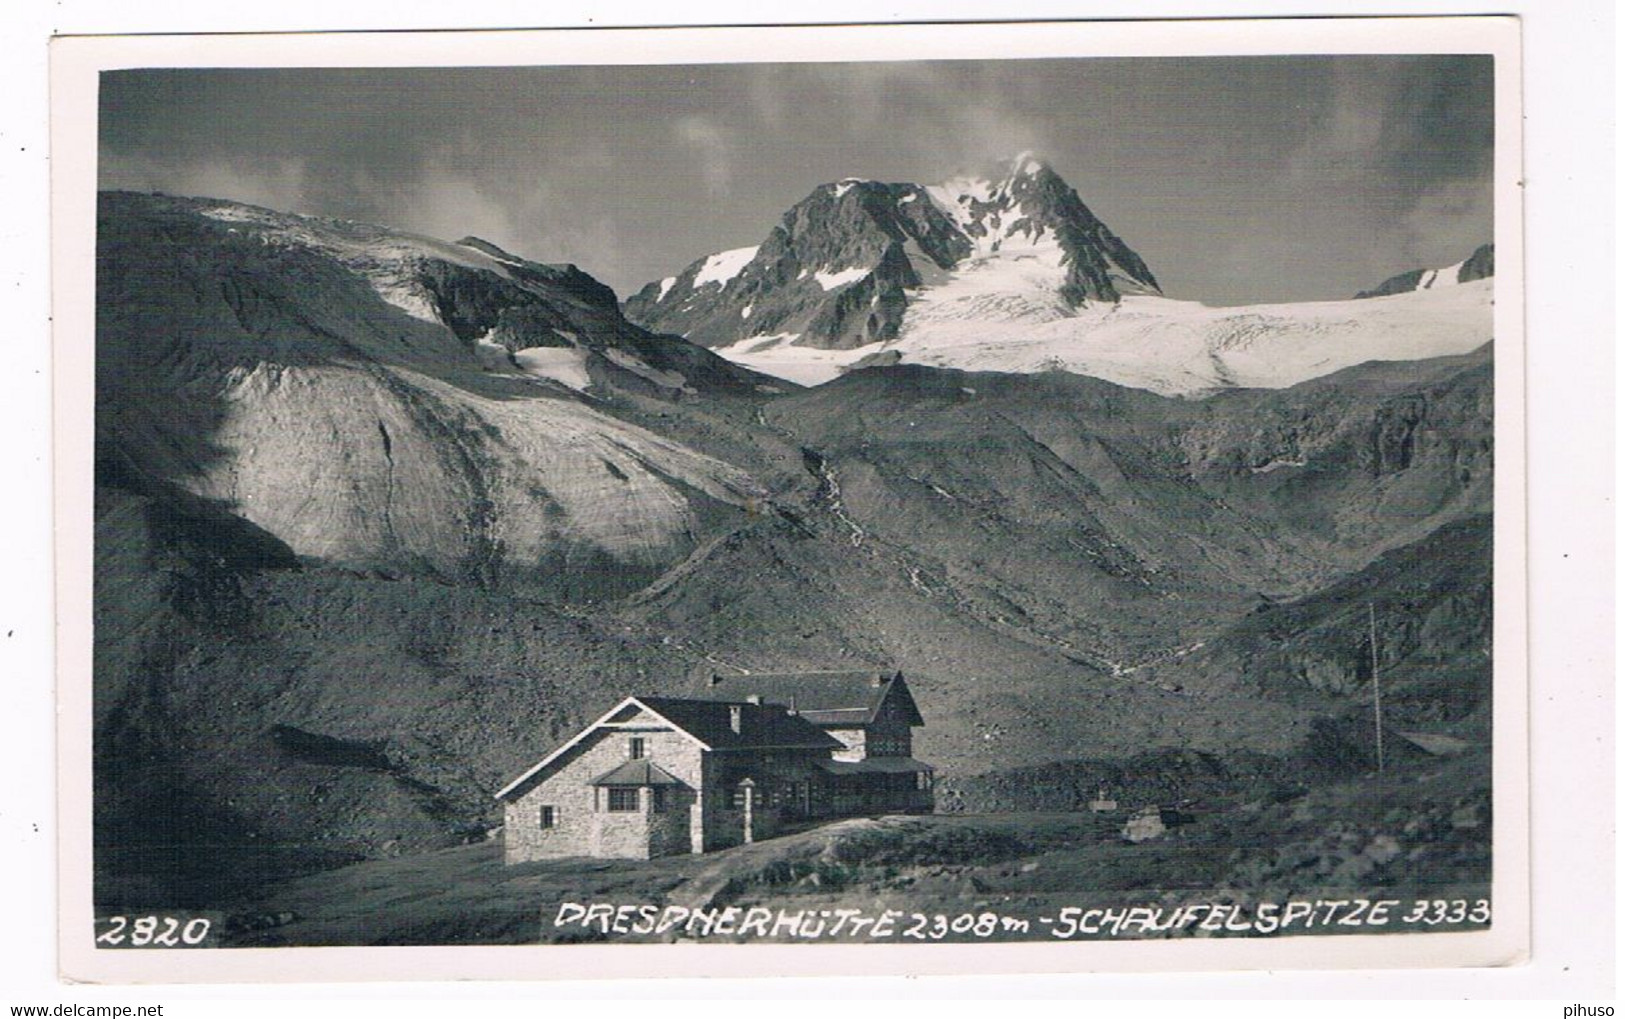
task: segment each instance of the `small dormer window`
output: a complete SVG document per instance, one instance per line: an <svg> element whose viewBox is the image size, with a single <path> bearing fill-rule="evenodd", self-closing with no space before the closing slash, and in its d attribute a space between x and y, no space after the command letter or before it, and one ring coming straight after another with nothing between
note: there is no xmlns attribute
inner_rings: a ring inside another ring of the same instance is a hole
<svg viewBox="0 0 1625 1019"><path fill-rule="evenodd" d="M646 740L642 737L630 737L628 743L628 755L629 759L636 760L642 759L646 757Z"/></svg>

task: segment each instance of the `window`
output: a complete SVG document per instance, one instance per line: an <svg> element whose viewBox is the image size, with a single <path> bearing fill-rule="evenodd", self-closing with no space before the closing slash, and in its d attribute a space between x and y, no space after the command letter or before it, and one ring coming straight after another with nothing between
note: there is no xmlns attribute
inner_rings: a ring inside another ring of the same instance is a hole
<svg viewBox="0 0 1625 1019"><path fill-rule="evenodd" d="M731 790L730 803L730 810L743 810L746 805L746 799L747 793L753 797L751 804L753 808L762 804L761 796L752 789L736 786Z"/></svg>
<svg viewBox="0 0 1625 1019"><path fill-rule="evenodd" d="M631 737L628 743L628 757L635 760L642 759L646 756L646 740L642 737Z"/></svg>
<svg viewBox="0 0 1625 1019"><path fill-rule="evenodd" d="M640 809L639 798L639 789L635 787L609 787L608 792L608 802L607 807L610 812L635 812Z"/></svg>
<svg viewBox="0 0 1625 1019"><path fill-rule="evenodd" d="M667 808L667 791L665 787L659 786L655 786L651 788L652 808L653 812L660 813L664 813Z"/></svg>
<svg viewBox="0 0 1625 1019"><path fill-rule="evenodd" d="M875 736L871 735L867 743L867 751L870 756L907 756L911 750L908 739L894 736Z"/></svg>
<svg viewBox="0 0 1625 1019"><path fill-rule="evenodd" d="M539 827L543 829L550 829L556 826L557 820L556 807L549 805L542 805L539 810Z"/></svg>

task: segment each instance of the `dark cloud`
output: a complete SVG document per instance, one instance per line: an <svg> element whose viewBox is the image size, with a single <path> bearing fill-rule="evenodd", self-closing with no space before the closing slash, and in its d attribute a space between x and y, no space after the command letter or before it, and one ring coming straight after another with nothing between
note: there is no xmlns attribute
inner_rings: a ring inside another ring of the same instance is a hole
<svg viewBox="0 0 1625 1019"><path fill-rule="evenodd" d="M1475 57L1117 59L642 67L122 71L102 76L101 159L102 186L203 193L316 214L373 220L437 235L476 233L534 258L577 262L624 292L713 250L756 243L787 208L818 184L849 175L930 182L1027 148L1043 153L1106 221L1142 253L1173 294L1223 302L1343 296L1404 268L1453 262L1490 236L1492 115L1491 62Z"/></svg>

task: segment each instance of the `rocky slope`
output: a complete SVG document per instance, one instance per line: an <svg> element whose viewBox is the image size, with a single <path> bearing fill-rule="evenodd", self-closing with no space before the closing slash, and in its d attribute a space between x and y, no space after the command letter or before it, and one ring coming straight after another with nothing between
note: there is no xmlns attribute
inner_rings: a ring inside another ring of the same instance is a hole
<svg viewBox="0 0 1625 1019"><path fill-rule="evenodd" d="M715 519L738 514L762 489L746 472L613 416L617 406L753 393L760 379L686 343L640 331L620 317L613 293L577 269L525 262L478 242L453 245L357 224L313 220L222 202L114 194L103 196L98 253L98 457L132 478L161 479L224 505L305 556L353 566L556 587L585 583L611 588L635 586L686 555Z"/></svg>
<svg viewBox="0 0 1625 1019"><path fill-rule="evenodd" d="M780 514L711 545L626 603L625 614L741 668L815 667L832 662L899 663L932 712L918 745L947 771L966 773L1052 759L1058 746L1088 747L1112 757L1156 745L1279 752L1303 734L1308 719L1337 705L1317 700L1279 711L1250 688L1208 686L1198 697L1148 667L1177 661L1259 607L1319 592L1381 555L1491 507L1493 456L1485 423L1492 398L1489 351L1422 365L1369 365L1284 391L1239 391L1200 403L1172 400L1062 373L1033 377L903 367L862 371L768 405L763 420L796 449L811 488L788 489L774 498ZM1301 685L1301 672L1271 661L1275 693ZM1088 712L1066 707L1087 696Z"/></svg>
<svg viewBox="0 0 1625 1019"><path fill-rule="evenodd" d="M1365 299L1452 286L1488 278L1494 276L1494 249L1492 244L1486 244L1477 248L1467 259L1453 265L1436 269L1416 269L1391 277L1371 290L1357 293L1355 299Z"/></svg>
<svg viewBox="0 0 1625 1019"><path fill-rule="evenodd" d="M649 284L626 301L627 316L646 326L714 347L759 337L788 337L801 346L842 350L895 339L919 291L974 268L1016 263L1044 277L1043 305L1060 314L1089 304L1114 304L1123 293L1157 292L1157 283L1143 261L1090 211L1052 168L1026 152L998 167L990 177L958 178L934 186L849 179L822 186L789 210L759 246L708 255L675 276Z"/></svg>
<svg viewBox="0 0 1625 1019"><path fill-rule="evenodd" d="M106 484L97 499L95 635L95 826L98 899L104 903L157 902L207 908L243 884L367 857L398 855L479 838L495 820L490 795L522 761L596 712L602 699L643 689L687 660L654 636L629 633L612 622L467 583L361 573L298 559L274 538L176 491L145 496Z"/></svg>
<svg viewBox="0 0 1625 1019"><path fill-rule="evenodd" d="M1374 617L1386 723L1401 730L1416 727L1473 738L1481 744L1488 743L1491 659L1493 529L1489 515L1476 515L1452 522L1419 541L1390 551L1362 570L1300 600L1263 604L1253 613L1177 659L1147 668L1147 678L1188 690L1216 688L1300 703L1353 704L1363 713L1370 708L1372 692L1371 623Z"/></svg>

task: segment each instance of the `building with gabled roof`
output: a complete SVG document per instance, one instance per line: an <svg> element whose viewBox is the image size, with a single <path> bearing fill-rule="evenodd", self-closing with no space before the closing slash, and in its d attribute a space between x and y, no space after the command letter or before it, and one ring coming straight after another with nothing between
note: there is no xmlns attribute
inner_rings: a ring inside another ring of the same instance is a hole
<svg viewBox="0 0 1625 1019"><path fill-rule="evenodd" d="M696 696L703 699L720 700L755 698L766 704L780 704L839 739L844 747L834 755L836 760L861 761L871 757L908 757L912 752L912 729L925 722L901 672L865 671L797 673L756 673L733 675L710 674Z"/></svg>
<svg viewBox="0 0 1625 1019"><path fill-rule="evenodd" d="M912 730L925 722L901 671L831 671L794 673L707 674L695 696L714 700L751 699L782 706L820 728L842 744L818 765L825 775L821 790L828 810L837 815L873 813L928 812L932 807L932 769L913 758Z"/></svg>
<svg viewBox="0 0 1625 1019"><path fill-rule="evenodd" d="M786 825L860 813L927 812L932 808L931 768L911 758L911 728L924 722L900 673L806 673L802 684L790 673L716 678L695 697L629 696L495 794L504 805L505 859L510 863L567 856L648 857L708 851L776 834Z"/></svg>

